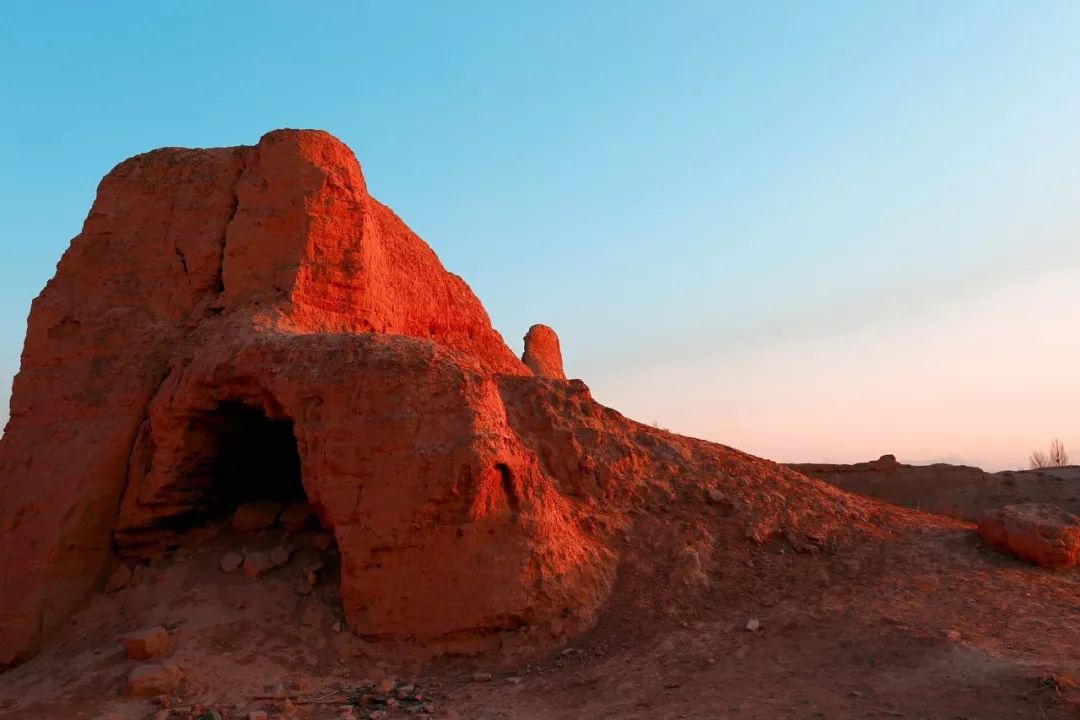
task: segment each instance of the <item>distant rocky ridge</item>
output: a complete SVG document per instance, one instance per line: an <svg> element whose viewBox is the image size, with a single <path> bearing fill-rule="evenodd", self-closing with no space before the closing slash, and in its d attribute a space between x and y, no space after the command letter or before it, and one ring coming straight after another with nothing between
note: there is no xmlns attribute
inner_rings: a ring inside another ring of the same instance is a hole
<svg viewBox="0 0 1080 720"><path fill-rule="evenodd" d="M949 464L913 465L899 463L893 455L885 455L877 460L851 464L794 463L788 467L846 490L907 507L977 522L982 512L1006 505L1035 502L1053 504L1075 514L1080 514L1080 466L996 472L986 472L976 467Z"/></svg>

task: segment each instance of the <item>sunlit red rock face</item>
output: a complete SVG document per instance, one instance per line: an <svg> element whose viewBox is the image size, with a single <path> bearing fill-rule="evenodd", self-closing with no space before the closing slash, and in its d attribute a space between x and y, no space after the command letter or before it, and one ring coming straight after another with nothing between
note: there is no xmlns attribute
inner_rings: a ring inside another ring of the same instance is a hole
<svg viewBox="0 0 1080 720"><path fill-rule="evenodd" d="M553 329L545 325L537 324L531 327L524 338L525 348L522 360L536 376L554 379L565 379L560 343L557 335Z"/></svg>
<svg viewBox="0 0 1080 720"><path fill-rule="evenodd" d="M582 383L563 381L557 344L534 344L537 373L518 360L495 331L479 301L393 213L368 195L359 166L348 147L324 132L281 130L265 135L255 147L202 150L162 149L124 161L104 179L85 225L32 309L20 373L14 384L9 425L0 445L0 665L27 657L90 592L103 585L110 554L151 555L169 543L178 528L201 521L236 485L272 494L293 457L300 487L337 541L342 561L341 599L352 631L374 640L422 645L433 652L481 650L510 636L534 643L586 627L610 595L617 569L668 564L667 574L690 583L707 582L701 568L723 544L781 536L798 549L820 548L838 529L878 512L828 486L728 448L647 428L595 403ZM239 467L222 459L250 428L266 428ZM658 537L675 538L671 557L655 550Z"/></svg>

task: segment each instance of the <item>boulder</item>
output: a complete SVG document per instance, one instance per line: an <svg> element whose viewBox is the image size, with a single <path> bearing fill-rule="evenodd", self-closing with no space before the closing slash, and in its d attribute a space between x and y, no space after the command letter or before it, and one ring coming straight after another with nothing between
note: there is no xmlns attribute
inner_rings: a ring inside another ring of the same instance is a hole
<svg viewBox="0 0 1080 720"><path fill-rule="evenodd" d="M275 524L283 508L283 503L267 500L257 500L242 504L236 509L231 522L233 528L241 532L252 532L270 528Z"/></svg>
<svg viewBox="0 0 1080 720"><path fill-rule="evenodd" d="M127 680L127 693L134 697L149 698L160 695L169 695L175 691L183 677L183 673L177 665L170 663L160 664L155 663L138 665L130 671Z"/></svg>
<svg viewBox="0 0 1080 720"><path fill-rule="evenodd" d="M283 566L288 563L291 557L291 549L281 546L275 546L270 552L269 556L271 563L275 568Z"/></svg>
<svg viewBox="0 0 1080 720"><path fill-rule="evenodd" d="M221 570L226 573L230 573L234 572L242 566L244 562L244 557L238 553L232 552L227 552L222 557L220 564Z"/></svg>
<svg viewBox="0 0 1080 720"><path fill-rule="evenodd" d="M139 660L159 659L166 657L173 651L173 639L165 628L161 626L154 627L138 630L120 637L119 641L123 648L128 659Z"/></svg>
<svg viewBox="0 0 1080 720"><path fill-rule="evenodd" d="M277 567L271 557L269 553L259 551L249 553L245 556L243 564L241 569L244 575L250 579L256 579L269 572Z"/></svg>
<svg viewBox="0 0 1080 720"><path fill-rule="evenodd" d="M1039 503L1025 503L1006 506L982 513L979 518L978 531L982 539L991 546L1038 565L1054 568L1070 568L1080 563L1080 518L1054 505Z"/></svg>
<svg viewBox="0 0 1080 720"><path fill-rule="evenodd" d="M315 517L314 510L309 502L297 502L289 505L282 511L278 519L281 524L293 530L302 530L308 526Z"/></svg>
<svg viewBox="0 0 1080 720"><path fill-rule="evenodd" d="M521 361L538 377L562 380L566 378L564 371L560 345L558 337L554 330L546 325L536 324L531 327L524 338L524 353Z"/></svg>

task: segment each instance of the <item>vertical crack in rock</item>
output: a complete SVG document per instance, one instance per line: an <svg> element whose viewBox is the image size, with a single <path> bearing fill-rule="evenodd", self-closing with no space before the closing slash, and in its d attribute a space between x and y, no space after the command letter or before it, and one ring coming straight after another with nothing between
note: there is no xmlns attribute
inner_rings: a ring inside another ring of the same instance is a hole
<svg viewBox="0 0 1080 720"><path fill-rule="evenodd" d="M188 275L188 268L186 260L184 253L178 244L174 243L174 250L178 258L185 276L188 276L188 280L190 284L190 278Z"/></svg>
<svg viewBox="0 0 1080 720"><path fill-rule="evenodd" d="M225 292L224 277L224 261L229 229L237 213L239 202L238 193L240 184L249 167L248 153L254 153L257 159L258 147L240 149L239 154L241 169L232 185L231 192L232 198L230 208L224 223L219 241L220 251L216 267L217 273L214 289L217 294L221 295Z"/></svg>

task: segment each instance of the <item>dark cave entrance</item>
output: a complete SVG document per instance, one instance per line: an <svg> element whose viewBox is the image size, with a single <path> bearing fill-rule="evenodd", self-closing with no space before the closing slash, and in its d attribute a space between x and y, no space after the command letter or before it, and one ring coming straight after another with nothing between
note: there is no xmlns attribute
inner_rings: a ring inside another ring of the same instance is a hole
<svg viewBox="0 0 1080 720"><path fill-rule="evenodd" d="M292 420L284 417L273 419L260 409L240 402L227 402L193 420L186 435L188 457L187 466L181 470L190 504L190 511L173 520L178 528L195 526L208 521L228 518L240 504L255 500L277 501L285 505L308 500L302 482L300 458Z"/></svg>
<svg viewBox="0 0 1080 720"><path fill-rule="evenodd" d="M241 504L253 500L274 500L286 504L307 500L301 477L301 464L292 421L287 419L271 420L261 410L238 403L227 403L220 406L215 414L217 429L216 453L211 467L212 483L208 499L208 510L213 514L229 512Z"/></svg>

